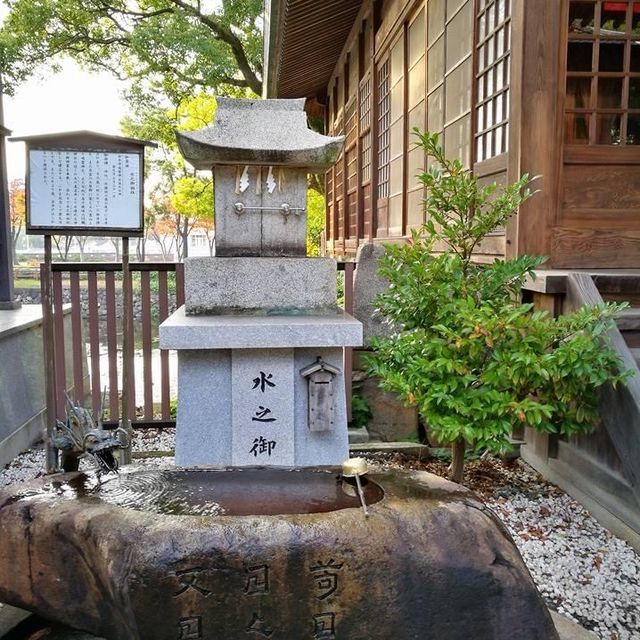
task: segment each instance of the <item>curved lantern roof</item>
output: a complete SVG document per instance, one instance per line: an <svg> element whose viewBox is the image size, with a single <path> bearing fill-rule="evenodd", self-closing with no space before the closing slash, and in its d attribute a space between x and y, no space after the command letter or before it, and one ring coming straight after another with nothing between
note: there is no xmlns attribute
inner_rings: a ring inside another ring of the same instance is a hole
<svg viewBox="0 0 640 640"><path fill-rule="evenodd" d="M325 136L309 129L304 108L305 99L280 99L258 100L225 98L219 97L217 101L217 109L213 126L191 132L176 132L179 148L185 159L197 169L209 169L218 164L281 165L319 170L331 166L337 159L344 143L344 136L333 137Z"/></svg>

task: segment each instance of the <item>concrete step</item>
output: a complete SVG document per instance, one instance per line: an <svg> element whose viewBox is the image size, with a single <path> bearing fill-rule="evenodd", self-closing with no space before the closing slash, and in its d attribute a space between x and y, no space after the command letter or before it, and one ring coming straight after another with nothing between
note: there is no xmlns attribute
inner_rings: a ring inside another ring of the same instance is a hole
<svg viewBox="0 0 640 640"><path fill-rule="evenodd" d="M350 444L349 449L351 454L384 452L389 453L395 452L423 458L429 458L431 449L426 445L410 442L370 442L358 444Z"/></svg>
<svg viewBox="0 0 640 640"><path fill-rule="evenodd" d="M358 444L365 443L369 442L369 434L365 426L360 428L348 428L348 441L350 445L354 444Z"/></svg>
<svg viewBox="0 0 640 640"><path fill-rule="evenodd" d="M0 639L7 634L32 615L30 612L19 609L3 603L0 603Z"/></svg>
<svg viewBox="0 0 640 640"><path fill-rule="evenodd" d="M552 610L550 610L551 616L559 636L560 640L596 640L598 636L580 626L575 622L563 616Z"/></svg>
<svg viewBox="0 0 640 640"><path fill-rule="evenodd" d="M630 348L630 350L639 367L640 367L640 347L632 347L634 348Z"/></svg>

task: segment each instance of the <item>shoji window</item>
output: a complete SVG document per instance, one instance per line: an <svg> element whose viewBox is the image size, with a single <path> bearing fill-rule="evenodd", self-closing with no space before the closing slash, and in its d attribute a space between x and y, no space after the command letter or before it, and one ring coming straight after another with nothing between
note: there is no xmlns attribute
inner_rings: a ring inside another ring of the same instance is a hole
<svg viewBox="0 0 640 640"><path fill-rule="evenodd" d="M476 76L477 97L475 109L476 125L476 162L481 162L506 152L508 148L509 114L510 35L510 0L478 0L476 57L477 61Z"/></svg>
<svg viewBox="0 0 640 640"><path fill-rule="evenodd" d="M388 58L379 65L377 72L378 108L378 199L389 198L390 129L391 100L390 87L390 60Z"/></svg>
<svg viewBox="0 0 640 640"><path fill-rule="evenodd" d="M391 100L389 118L390 123L389 160L389 206L388 221L389 235L403 235L403 220L404 186L405 123L406 119L405 110L405 35L403 31L391 47L390 58L390 86Z"/></svg>
<svg viewBox="0 0 640 640"><path fill-rule="evenodd" d="M416 138L413 132L414 127L423 132L426 126L426 67L426 54L425 10L423 8L408 25L407 62L407 78L408 84L407 95L408 107L407 126L408 145L407 156L407 225L412 226L421 224L424 220L423 211L423 189L421 183L416 179L417 174L423 170L425 165L425 159L423 151L415 146Z"/></svg>

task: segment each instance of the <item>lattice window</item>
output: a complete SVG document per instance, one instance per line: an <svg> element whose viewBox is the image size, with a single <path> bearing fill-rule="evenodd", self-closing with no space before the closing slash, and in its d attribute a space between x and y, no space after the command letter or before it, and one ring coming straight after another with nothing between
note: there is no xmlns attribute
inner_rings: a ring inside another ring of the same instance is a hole
<svg viewBox="0 0 640 640"><path fill-rule="evenodd" d="M371 127L371 79L369 75L362 80L360 87L360 130L363 131Z"/></svg>
<svg viewBox="0 0 640 640"><path fill-rule="evenodd" d="M354 96L347 105L345 111L346 115L345 122L346 137L345 144L345 150L347 169L347 191L357 188L357 148L356 144L358 137L358 122L357 103Z"/></svg>
<svg viewBox="0 0 640 640"><path fill-rule="evenodd" d="M509 110L510 42L511 37L510 0L480 0L477 15L477 32L476 57L477 61L476 78L477 96L475 109L476 127L476 161L480 162L507 152L509 125L508 121Z"/></svg>
<svg viewBox="0 0 640 640"><path fill-rule="evenodd" d="M358 184L357 167L357 149L355 146L346 152L347 172L347 187L348 193L356 189Z"/></svg>
<svg viewBox="0 0 640 640"><path fill-rule="evenodd" d="M329 203L333 201L334 194L333 191L333 168L330 168L325 174L325 192L326 202Z"/></svg>
<svg viewBox="0 0 640 640"><path fill-rule="evenodd" d="M379 67L377 73L378 97L378 198L387 198L389 195L389 183L390 173L389 169L390 155L390 110L391 106L390 93L390 62L388 58Z"/></svg>
<svg viewBox="0 0 640 640"><path fill-rule="evenodd" d="M368 183L371 179L371 131L367 131L362 137L362 144L361 148L362 160L362 184Z"/></svg>
<svg viewBox="0 0 640 640"><path fill-rule="evenodd" d="M358 133L357 124L358 124L355 99L352 99L346 107L345 128L346 133L345 148L349 148L356 143Z"/></svg>
<svg viewBox="0 0 640 640"><path fill-rule="evenodd" d="M344 180L343 171L343 154L341 154L334 166L335 167L334 182L334 188L335 198L339 199L343 197L343 178Z"/></svg>
<svg viewBox="0 0 640 640"><path fill-rule="evenodd" d="M361 81L360 88L360 124L361 146L361 179L363 185L369 182L371 178L371 77L367 76Z"/></svg>
<svg viewBox="0 0 640 640"><path fill-rule="evenodd" d="M577 145L640 145L640 2L596 0L571 0L569 7L565 107L565 143Z"/></svg>

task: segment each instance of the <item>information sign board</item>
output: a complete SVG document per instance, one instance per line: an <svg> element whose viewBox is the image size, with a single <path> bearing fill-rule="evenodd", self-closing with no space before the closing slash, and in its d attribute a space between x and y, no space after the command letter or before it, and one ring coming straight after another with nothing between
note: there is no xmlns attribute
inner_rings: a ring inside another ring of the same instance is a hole
<svg viewBox="0 0 640 640"><path fill-rule="evenodd" d="M142 231L142 154L137 152L105 150L97 151L82 149L45 149L29 148L28 153L29 167L28 180L27 231L31 233L45 233L82 235L136 235Z"/></svg>

